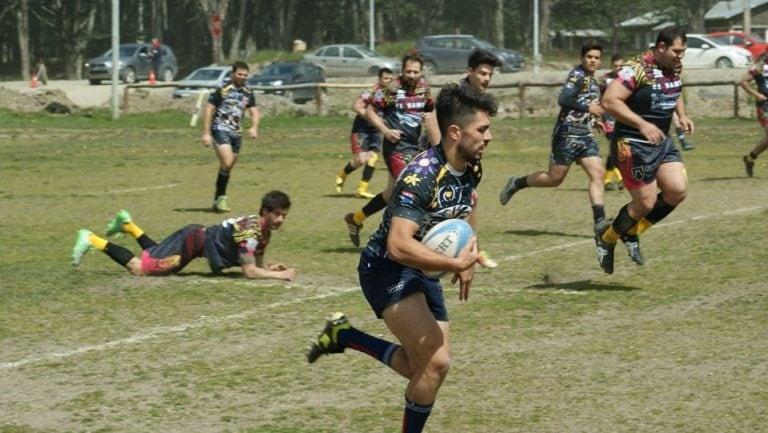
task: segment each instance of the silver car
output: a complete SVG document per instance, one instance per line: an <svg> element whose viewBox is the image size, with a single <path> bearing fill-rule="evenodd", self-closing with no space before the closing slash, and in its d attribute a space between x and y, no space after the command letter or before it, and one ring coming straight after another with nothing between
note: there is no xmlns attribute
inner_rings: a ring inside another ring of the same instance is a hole
<svg viewBox="0 0 768 433"><path fill-rule="evenodd" d="M380 69L385 68L391 69L396 74L400 73L401 63L397 59L383 56L361 45L343 44L322 46L313 53L304 55L305 60L318 66L324 70L326 76L354 76L377 75Z"/></svg>
<svg viewBox="0 0 768 433"><path fill-rule="evenodd" d="M198 95L201 93L207 93L212 89L231 79L232 70L232 66L210 66L197 69L183 80L179 82L179 84L172 94L172 98L180 98L192 95Z"/></svg>

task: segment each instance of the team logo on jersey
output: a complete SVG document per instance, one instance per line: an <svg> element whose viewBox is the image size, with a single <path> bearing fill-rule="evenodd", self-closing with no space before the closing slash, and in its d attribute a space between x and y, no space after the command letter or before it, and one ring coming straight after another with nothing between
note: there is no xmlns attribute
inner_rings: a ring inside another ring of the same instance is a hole
<svg viewBox="0 0 768 433"><path fill-rule="evenodd" d="M412 174L409 174L403 178L403 182L407 184L412 186L416 186L421 180L416 174L410 173Z"/></svg>

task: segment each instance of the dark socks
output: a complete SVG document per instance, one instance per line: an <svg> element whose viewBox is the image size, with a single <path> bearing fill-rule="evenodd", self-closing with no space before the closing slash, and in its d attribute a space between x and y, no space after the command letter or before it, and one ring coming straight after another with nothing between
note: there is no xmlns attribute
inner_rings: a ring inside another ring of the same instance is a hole
<svg viewBox="0 0 768 433"><path fill-rule="evenodd" d="M597 222L605 218L605 212L604 205L592 205L593 218L594 222Z"/></svg>
<svg viewBox="0 0 768 433"><path fill-rule="evenodd" d="M375 168L367 165L365 165L362 176L362 180L367 182L371 179L375 170Z"/></svg>
<svg viewBox="0 0 768 433"><path fill-rule="evenodd" d="M229 171L225 171L220 169L218 175L216 183L216 188L215 199L221 196L226 195L227 186L229 181Z"/></svg>
<svg viewBox="0 0 768 433"><path fill-rule="evenodd" d="M350 163L347 163L343 170L345 172L343 173L349 174L355 170L356 169L352 167Z"/></svg>
<svg viewBox="0 0 768 433"><path fill-rule="evenodd" d="M613 222L612 227L616 234L623 238L627 237L627 232L637 224L637 222L629 216L628 205L624 205L621 209L616 217Z"/></svg>
<svg viewBox="0 0 768 433"><path fill-rule="evenodd" d="M413 402L406 397L405 402L405 406L403 418L402 433L421 433L433 407L433 403L424 405Z"/></svg>
<svg viewBox="0 0 768 433"><path fill-rule="evenodd" d="M145 250L149 248L157 245L157 243L152 239L145 234L143 234L138 238L136 240L139 244L141 246L142 250Z"/></svg>
<svg viewBox="0 0 768 433"><path fill-rule="evenodd" d="M362 209L362 210L366 217L367 217L379 211L384 209L387 205L386 201L383 198L383 193L379 193L366 204Z"/></svg>
<svg viewBox="0 0 768 433"><path fill-rule="evenodd" d="M514 184L517 189L520 189L528 187L527 176L528 175L521 177L520 177L515 180Z"/></svg>
<svg viewBox="0 0 768 433"><path fill-rule="evenodd" d="M135 257L133 253L129 250L119 245L108 242L106 247L104 251L110 258L122 266L126 266L131 259Z"/></svg>
<svg viewBox="0 0 768 433"><path fill-rule="evenodd" d="M345 330L340 331L338 337L341 345L361 352L367 354L390 367L391 358L400 345L378 338L354 328L350 328Z"/></svg>
<svg viewBox="0 0 768 433"><path fill-rule="evenodd" d="M655 224L662 220L674 210L676 207L669 204L664 201L661 193L659 193L655 204L652 210L645 217L650 223Z"/></svg>

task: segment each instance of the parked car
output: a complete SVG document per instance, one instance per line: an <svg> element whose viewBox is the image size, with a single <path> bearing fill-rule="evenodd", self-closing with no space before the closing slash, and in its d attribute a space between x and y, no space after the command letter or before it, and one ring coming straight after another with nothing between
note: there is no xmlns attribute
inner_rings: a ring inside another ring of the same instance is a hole
<svg viewBox="0 0 768 433"><path fill-rule="evenodd" d="M749 51L739 47L719 44L707 36L702 34L687 34L687 49L682 60L683 66L687 68L746 68L752 66L752 57Z"/></svg>
<svg viewBox="0 0 768 433"><path fill-rule="evenodd" d="M389 68L396 74L400 72L401 66L399 59L384 56L361 45L340 44L323 46L311 54L304 54L304 60L312 63L323 69L326 76L353 76L376 75L381 68Z"/></svg>
<svg viewBox="0 0 768 433"><path fill-rule="evenodd" d="M317 94L317 90L316 86L292 89L263 89L264 87L319 83L325 83L325 76L322 68L308 62L274 62L267 66L260 74L251 76L247 81L248 87L258 86L262 89L254 89L258 92L280 95L285 97L296 103L303 103L316 98Z"/></svg>
<svg viewBox="0 0 768 433"><path fill-rule="evenodd" d="M468 57L474 49L484 49L495 55L501 62L500 72L514 72L522 70L525 66L525 59L519 51L499 48L488 42L477 38L471 35L451 34L449 35L432 35L422 37L417 43L416 47L421 53L424 59L424 75L430 75L440 73L457 73L466 71Z"/></svg>
<svg viewBox="0 0 768 433"><path fill-rule="evenodd" d="M143 44L120 44L119 49L119 69L118 76L120 80L128 84L141 80L149 78L149 72L152 68L152 46L148 43ZM100 84L104 80L112 80L112 50L110 49L100 56L89 60L85 65L85 74L90 83L94 85ZM161 81L172 81L178 72L177 59L172 49L165 45L161 45L161 63L156 78Z"/></svg>
<svg viewBox="0 0 768 433"><path fill-rule="evenodd" d="M757 62L762 62L765 55L766 49L768 49L768 43L759 37L742 32L730 31L732 32L711 32L706 35L719 44L728 45L733 45L749 50L753 59Z"/></svg>
<svg viewBox="0 0 768 433"><path fill-rule="evenodd" d="M208 93L211 89L221 85L225 82L231 80L232 66L210 66L197 69L188 76L179 82L179 87L176 88L172 94L172 98L180 98L192 95L198 95L201 93Z"/></svg>

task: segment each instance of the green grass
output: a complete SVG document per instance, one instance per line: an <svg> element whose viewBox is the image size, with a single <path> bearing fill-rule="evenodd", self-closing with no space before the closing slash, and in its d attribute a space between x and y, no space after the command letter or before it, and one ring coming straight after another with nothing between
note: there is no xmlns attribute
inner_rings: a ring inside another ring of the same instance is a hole
<svg viewBox="0 0 768 433"><path fill-rule="evenodd" d="M257 141L246 141L229 188L234 214L257 213L261 195L272 188L287 191L294 203L284 228L273 235L266 259L296 266L300 277L291 283L242 280L235 269L220 276L210 276L204 259L193 262L181 275L164 278L133 278L101 253L88 254L77 270L68 264L75 233L81 226L100 232L117 211L125 207L151 236L159 240L186 223L215 224L222 216L208 212L217 168L213 152L200 144L199 128L189 128L187 113L127 114L116 121L105 110L67 116L0 112L0 258L0 432L299 432L397 432L405 381L364 355L352 351L307 365L301 352L331 310L345 310L356 326L391 339L384 325L373 316L357 287L356 266L359 250L349 244L341 216L365 203L351 196L360 172L351 175L343 195L333 192L333 178L348 158L349 118L265 117ZM520 191L505 208L497 204L497 194L507 177L545 168L553 119L496 120L480 186L479 233L482 246L502 264L495 270L478 269L469 302L458 303L456 288L445 281L452 330L453 366L428 424L428 432L661 432L765 431L768 426L765 353L768 304L764 249L768 168L758 159L755 179L745 179L740 159L762 135L755 121L697 119L696 150L684 153L690 182L690 196L668 219L642 236L646 266L633 265L619 246L614 276L604 275L596 264L585 176L577 166L558 189ZM612 215L628 200L625 192L606 193L607 212ZM386 174L381 163L371 189L382 189ZM362 233L367 236L378 224L380 216L369 218ZM115 241L138 252L134 241L123 238Z"/></svg>

